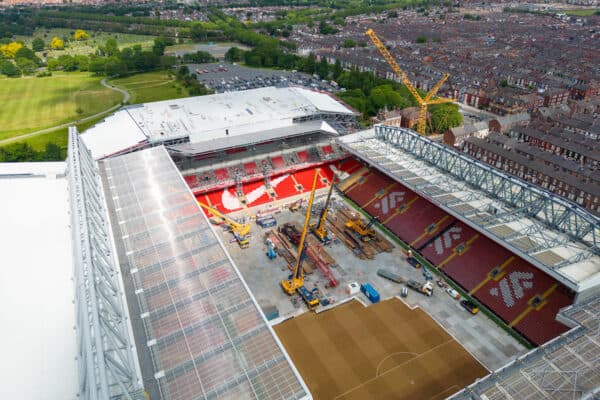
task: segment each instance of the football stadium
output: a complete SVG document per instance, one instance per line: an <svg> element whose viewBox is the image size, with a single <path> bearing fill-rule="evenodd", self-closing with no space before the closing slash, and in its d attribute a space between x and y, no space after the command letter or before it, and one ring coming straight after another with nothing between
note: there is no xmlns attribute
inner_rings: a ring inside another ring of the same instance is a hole
<svg viewBox="0 0 600 400"><path fill-rule="evenodd" d="M30 320L8 307L5 323L23 333L2 352L15 361L5 373L14 392L23 388L22 379L64 382L61 388L27 387L29 397L138 400L247 399L592 399L600 397L600 219L578 205L405 128L380 125L361 131L356 112L329 94L297 87L271 87L123 107L82 134L70 127L68 159L63 163L0 165L0 191L10 204L2 210L3 230L10 233L5 254L7 262L21 267L2 272L4 304L28 296L27 304L39 319ZM27 349L31 341L49 349L37 365ZM41 249L26 246L41 242Z"/></svg>

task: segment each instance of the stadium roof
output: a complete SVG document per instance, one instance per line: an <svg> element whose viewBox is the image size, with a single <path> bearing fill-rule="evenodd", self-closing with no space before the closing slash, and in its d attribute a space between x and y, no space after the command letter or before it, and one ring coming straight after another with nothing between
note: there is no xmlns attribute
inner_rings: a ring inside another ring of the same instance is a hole
<svg viewBox="0 0 600 400"><path fill-rule="evenodd" d="M297 124L310 120L319 120L328 115L340 115L353 116L358 115L328 94L297 87L288 87L282 88L267 87L256 89L149 103L126 107L85 132L81 137L96 159L104 157L134 146L146 140L151 143L177 142L204 143L229 137L239 137L260 132L281 130L294 128Z"/></svg>
<svg viewBox="0 0 600 400"><path fill-rule="evenodd" d="M0 236L2 240L0 256L0 298L1 310L0 351L2 355L0 397L13 400L46 399L75 399L78 393L77 354L77 344L75 332L73 328L76 323L73 302L74 285L72 281L73 269L69 222L69 205L67 201L67 183L64 176L66 167L64 162L49 163L0 163L0 196L2 203L0 210Z"/></svg>
<svg viewBox="0 0 600 400"><path fill-rule="evenodd" d="M206 216L201 210L164 147L160 146L108 159L99 165L103 179L128 300L140 364L146 387L153 399L174 400L197 399L306 399L311 397L301 378L261 312L255 300Z"/></svg>
<svg viewBox="0 0 600 400"><path fill-rule="evenodd" d="M337 131L326 122L320 121L311 121L295 124L289 127L266 130L247 135L228 136L198 143L186 143L169 146L169 151L187 155L192 155L213 152L218 150L238 147L267 142L279 139L303 135L318 132L322 132L336 135Z"/></svg>
<svg viewBox="0 0 600 400"><path fill-rule="evenodd" d="M535 349L450 397L451 400L522 400L555 399L565 400L580 399L597 399L600 394L600 297L596 297L578 305L569 307L559 314L558 319L575 328L540 347Z"/></svg>
<svg viewBox="0 0 600 400"><path fill-rule="evenodd" d="M447 212L490 237L498 243L531 263L577 292L592 290L600 286L600 258L597 245L600 241L600 219L575 204L493 168L451 148L435 142L408 129L382 126L376 126L374 130L357 133L339 138L345 148L439 206Z"/></svg>

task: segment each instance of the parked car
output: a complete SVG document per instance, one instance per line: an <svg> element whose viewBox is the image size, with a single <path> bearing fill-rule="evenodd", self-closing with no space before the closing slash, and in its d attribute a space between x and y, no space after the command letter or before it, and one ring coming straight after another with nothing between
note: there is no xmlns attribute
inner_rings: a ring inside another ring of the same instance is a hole
<svg viewBox="0 0 600 400"><path fill-rule="evenodd" d="M460 303L463 308L464 308L472 314L474 315L478 313L479 310L477 306L472 302L468 300L462 300Z"/></svg>
<svg viewBox="0 0 600 400"><path fill-rule="evenodd" d="M452 288L448 288L446 291L451 297L455 299L459 299L460 297L459 293L455 290Z"/></svg>
<svg viewBox="0 0 600 400"><path fill-rule="evenodd" d="M408 296L408 289L405 287L404 286L401 290L400 295L401 293L401 297L405 297L404 298Z"/></svg>

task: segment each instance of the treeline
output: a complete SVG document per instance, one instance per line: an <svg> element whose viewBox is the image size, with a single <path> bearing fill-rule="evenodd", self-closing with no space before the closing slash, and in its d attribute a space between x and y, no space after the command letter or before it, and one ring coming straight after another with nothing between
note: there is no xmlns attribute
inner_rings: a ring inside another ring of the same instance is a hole
<svg viewBox="0 0 600 400"><path fill-rule="evenodd" d="M43 151L36 151L28 144L24 142L20 142L0 147L0 162L19 162L42 161L63 161L66 157L66 149L63 149L55 143L47 143Z"/></svg>

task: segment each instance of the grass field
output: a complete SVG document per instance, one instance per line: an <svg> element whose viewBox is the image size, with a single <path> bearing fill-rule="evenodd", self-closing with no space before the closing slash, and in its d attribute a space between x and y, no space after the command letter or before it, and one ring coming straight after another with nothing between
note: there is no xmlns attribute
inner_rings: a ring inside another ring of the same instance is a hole
<svg viewBox="0 0 600 400"><path fill-rule="evenodd" d="M239 43L227 42L218 42L211 44L190 43L173 45L165 48L165 54L170 55L182 55L186 53L194 53L198 51L205 51L217 58L223 58L226 52L232 47L237 47L243 50L249 50L250 48Z"/></svg>
<svg viewBox="0 0 600 400"><path fill-rule="evenodd" d="M575 9L571 10L567 10L563 12L568 15L579 16L585 17L594 15L596 12L600 12L600 9Z"/></svg>
<svg viewBox="0 0 600 400"><path fill-rule="evenodd" d="M79 54L89 54L95 52L99 45L103 45L108 38L115 38L120 48L127 47L138 44L147 49L151 47L155 37L151 36L107 32L109 33L88 31L91 36L89 40L79 42L72 40L74 29L55 28L49 29L39 28L35 31L33 36L18 36L17 39L22 41L29 47L34 37L41 37L48 45L51 39L55 36L62 38L66 37L72 39L66 44L65 50L47 50L47 57L57 57L64 54L74 55ZM38 53L40 56L43 52Z"/></svg>
<svg viewBox="0 0 600 400"><path fill-rule="evenodd" d="M173 77L169 77L166 71L155 71L112 80L108 83L128 91L131 95L130 103L133 104L187 97L189 96L187 90L177 83Z"/></svg>
<svg viewBox="0 0 600 400"><path fill-rule="evenodd" d="M366 307L356 301L341 305L331 310L319 314L307 313L274 326L275 330L309 388L315 400L406 399L444 399L489 372L425 312L419 309L411 310L397 298Z"/></svg>
<svg viewBox="0 0 600 400"><path fill-rule="evenodd" d="M19 78L0 78L0 102L3 106L0 110L0 140L9 138L24 133L58 125L83 118L97 113L109 108L122 100L121 94L101 86L100 82L101 78L92 76L88 73L56 73L52 76L44 78L27 77Z"/></svg>

